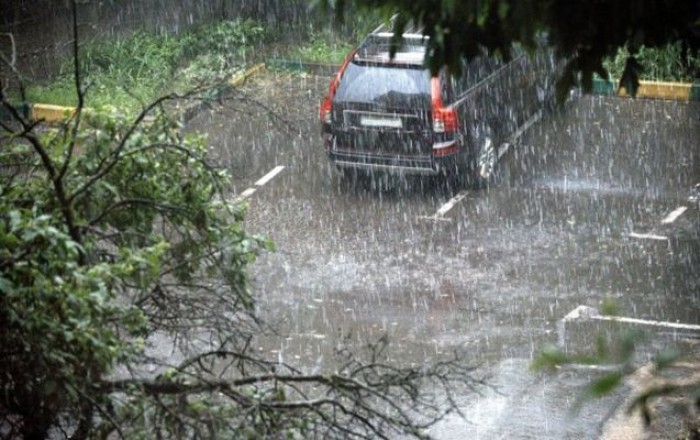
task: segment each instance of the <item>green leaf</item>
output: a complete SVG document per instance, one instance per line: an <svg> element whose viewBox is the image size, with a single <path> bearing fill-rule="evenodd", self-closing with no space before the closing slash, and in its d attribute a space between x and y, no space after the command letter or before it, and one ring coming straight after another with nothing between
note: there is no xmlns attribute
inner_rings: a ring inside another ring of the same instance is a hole
<svg viewBox="0 0 700 440"><path fill-rule="evenodd" d="M609 350L607 340L604 335L600 334L596 336L596 359L598 360L607 359L609 354Z"/></svg>
<svg viewBox="0 0 700 440"><path fill-rule="evenodd" d="M631 361L635 353L635 349L638 343L644 339L644 334L642 331L634 329L628 329L623 332L620 337L620 354L624 362L628 362Z"/></svg>
<svg viewBox="0 0 700 440"><path fill-rule="evenodd" d="M0 292L7 294L11 293L14 289L14 287L13 283L9 280L1 276L0 277Z"/></svg>
<svg viewBox="0 0 700 440"><path fill-rule="evenodd" d="M476 23L478 27L483 28L486 24L490 14L490 1L483 0L478 2L477 14L477 18Z"/></svg>
<svg viewBox="0 0 700 440"><path fill-rule="evenodd" d="M610 297L605 297L600 306L600 311L602 315L607 316L619 316L619 307L617 302L614 298Z"/></svg>
<svg viewBox="0 0 700 440"><path fill-rule="evenodd" d="M499 19L504 20L507 16L510 10L510 3L504 0L500 0L498 6L498 13Z"/></svg>
<svg viewBox="0 0 700 440"><path fill-rule="evenodd" d="M560 349L554 345L548 345L538 354L530 365L530 369L534 371L547 370L552 370L561 365L569 362L568 356Z"/></svg>
<svg viewBox="0 0 700 440"><path fill-rule="evenodd" d="M623 376L622 372L614 372L601 377L594 381L589 385L588 390L588 394L590 397L597 398L601 397L610 393L619 386L622 380Z"/></svg>
<svg viewBox="0 0 700 440"><path fill-rule="evenodd" d="M661 370L670 366L676 362L680 356L680 352L677 348L673 347L664 349L658 352L654 361L658 370Z"/></svg>

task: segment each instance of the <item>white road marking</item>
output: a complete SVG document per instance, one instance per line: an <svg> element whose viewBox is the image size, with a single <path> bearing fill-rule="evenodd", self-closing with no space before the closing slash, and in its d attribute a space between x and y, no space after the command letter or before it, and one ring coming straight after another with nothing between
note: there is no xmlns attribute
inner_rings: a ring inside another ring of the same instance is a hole
<svg viewBox="0 0 700 440"><path fill-rule="evenodd" d="M239 195L235 198L235 202L239 202L244 200L248 198L254 194L257 190L265 185L277 175L286 167L283 166L277 166L253 184L255 185L245 190Z"/></svg>
<svg viewBox="0 0 700 440"><path fill-rule="evenodd" d="M498 159L501 159L508 151L513 144L534 124L541 119L542 115L542 111L538 111L520 127L516 131L507 141L500 145L498 149Z"/></svg>
<svg viewBox="0 0 700 440"><path fill-rule="evenodd" d="M681 206L676 209L667 215L661 222L663 224L667 224L672 223L685 212L688 208L684 206Z"/></svg>
<svg viewBox="0 0 700 440"><path fill-rule="evenodd" d="M264 186L267 183L283 170L286 167L282 166L277 166L269 172L264 176L257 181L256 181L254 185L258 187Z"/></svg>
<svg viewBox="0 0 700 440"><path fill-rule="evenodd" d="M251 187L242 192L238 197L240 199L244 199L249 197L253 195L257 190L257 188Z"/></svg>
<svg viewBox="0 0 700 440"><path fill-rule="evenodd" d="M465 190L462 190L455 196L447 202L436 212L435 217L442 217L454 207L458 203L466 197L469 192Z"/></svg>
<svg viewBox="0 0 700 440"><path fill-rule="evenodd" d="M654 327L669 328L683 330L688 330L700 332L700 325L675 322L650 320L626 317L614 315L603 315L596 309L588 306L580 305L565 316L563 320L569 322L580 320L591 320L608 321L633 324Z"/></svg>
<svg viewBox="0 0 700 440"><path fill-rule="evenodd" d="M608 321L641 325L665 328L696 331L696 332L700 332L700 325L663 321L647 320L634 318L615 316L606 316L604 315L597 318L602 321Z"/></svg>
<svg viewBox="0 0 700 440"><path fill-rule="evenodd" d="M443 217L455 206L467 196L468 192L467 190L462 190L456 195L439 208L434 215L430 216L422 216L418 219L437 221L448 221L450 220Z"/></svg>
<svg viewBox="0 0 700 440"><path fill-rule="evenodd" d="M431 215L433 216L418 216L417 218L420 220L425 220L435 222L440 222L451 223L452 219L451 218L439 217L435 215Z"/></svg>
<svg viewBox="0 0 700 440"><path fill-rule="evenodd" d="M559 347L565 347L569 338L567 338L567 333L579 334L582 328L574 326L577 322L581 323L590 321L607 322L612 322L622 324L629 324L635 326L643 326L651 328L657 331L661 331L672 330L675 338L676 332L683 334L688 334L694 338L700 331L700 325L675 322L650 320L619 316L603 315L595 308L583 305L580 305L570 312L562 319L557 324L557 338Z"/></svg>
<svg viewBox="0 0 700 440"><path fill-rule="evenodd" d="M662 241L664 240L668 240L668 237L647 233L643 234L632 232L628 235L633 238L646 239Z"/></svg>
<svg viewBox="0 0 700 440"><path fill-rule="evenodd" d="M542 118L543 113L540 109L518 129L509 139L509 143L513 143L526 131L539 120Z"/></svg>

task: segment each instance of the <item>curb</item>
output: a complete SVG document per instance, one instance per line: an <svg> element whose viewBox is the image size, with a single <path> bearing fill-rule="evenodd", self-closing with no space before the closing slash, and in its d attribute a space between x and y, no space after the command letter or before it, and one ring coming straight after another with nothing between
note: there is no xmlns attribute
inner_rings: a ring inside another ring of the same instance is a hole
<svg viewBox="0 0 700 440"><path fill-rule="evenodd" d="M233 87L237 87L245 83L246 80L255 75L260 73L266 69L266 63L258 63L245 70L244 72L240 74L235 76L228 81L228 84Z"/></svg>
<svg viewBox="0 0 700 440"><path fill-rule="evenodd" d="M700 83L686 83L670 82L648 81L640 81L636 97L639 98L669 100L686 101L700 101ZM591 93L599 95L608 96L630 97L624 87L617 88L617 81L596 78L593 82Z"/></svg>
<svg viewBox="0 0 700 440"><path fill-rule="evenodd" d="M47 104L29 104L30 109L29 116L32 121L44 120L50 123L65 120L72 116L76 113L76 107L69 107Z"/></svg>
<svg viewBox="0 0 700 440"><path fill-rule="evenodd" d="M24 116L34 121L42 120L50 124L64 121L74 115L76 111L76 107L37 103L29 103L17 107ZM227 87L238 87L251 77L263 71L266 67L265 63L259 63L250 67L240 74L236 75L227 81ZM190 120L199 109L208 104L199 102L191 106L180 109L184 120ZM222 90L218 90L216 94L217 98L227 92L226 87ZM90 110L87 107L83 110Z"/></svg>

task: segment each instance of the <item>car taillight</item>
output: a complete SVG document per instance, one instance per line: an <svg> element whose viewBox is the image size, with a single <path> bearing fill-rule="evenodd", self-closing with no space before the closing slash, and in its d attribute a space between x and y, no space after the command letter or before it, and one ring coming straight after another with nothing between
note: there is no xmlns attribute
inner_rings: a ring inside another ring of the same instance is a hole
<svg viewBox="0 0 700 440"><path fill-rule="evenodd" d="M433 128L434 132L439 133L453 132L457 131L459 126L457 114L454 108L444 107L441 95L440 78L434 77L431 81L432 107L433 123Z"/></svg>
<svg viewBox="0 0 700 440"><path fill-rule="evenodd" d="M433 108L433 125L434 131L440 133L449 132L453 132L457 131L458 126L458 122L457 115L454 109L450 108Z"/></svg>
<svg viewBox="0 0 700 440"><path fill-rule="evenodd" d="M355 55L356 50L352 50L346 58L338 72L329 85L328 95L323 98L319 111L319 117L321 122L328 125L331 121L332 101L336 92L337 88L348 65Z"/></svg>
<svg viewBox="0 0 700 440"><path fill-rule="evenodd" d="M322 123L328 124L332 123L331 122L332 97L327 96L323 98L319 111L319 117Z"/></svg>

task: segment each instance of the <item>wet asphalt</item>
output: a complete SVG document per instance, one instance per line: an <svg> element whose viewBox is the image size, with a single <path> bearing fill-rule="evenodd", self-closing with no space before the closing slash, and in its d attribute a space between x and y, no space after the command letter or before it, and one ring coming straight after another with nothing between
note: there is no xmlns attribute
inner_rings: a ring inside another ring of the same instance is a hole
<svg viewBox="0 0 700 440"><path fill-rule="evenodd" d="M387 355L398 364L421 364L456 351L463 353L494 386L478 395L464 391L463 407L468 419L450 418L430 432L440 439L483 438L563 439L596 438L604 421L620 401L623 391L574 413L570 411L590 373L570 371L548 376L527 370L532 358L545 344L557 342L557 321L579 305L598 307L609 297L615 300L622 315L643 319L700 324L700 191L694 186L700 182L700 104L584 96L542 116L500 160L495 181L486 189L451 187L435 179L358 182L344 179L330 167L321 145L316 109L330 82L324 77L269 72L253 78L223 103L201 112L188 125L207 134L214 160L233 174L232 197L256 187L248 200L247 230L270 237L278 251L261 256L251 269L260 315L281 334L259 338L259 350L306 369L332 368L339 343L357 347L387 334L391 344ZM255 184L277 166L278 174L259 185ZM446 212L445 205L458 193L461 198ZM669 222L669 213L685 207L681 215Z"/></svg>

